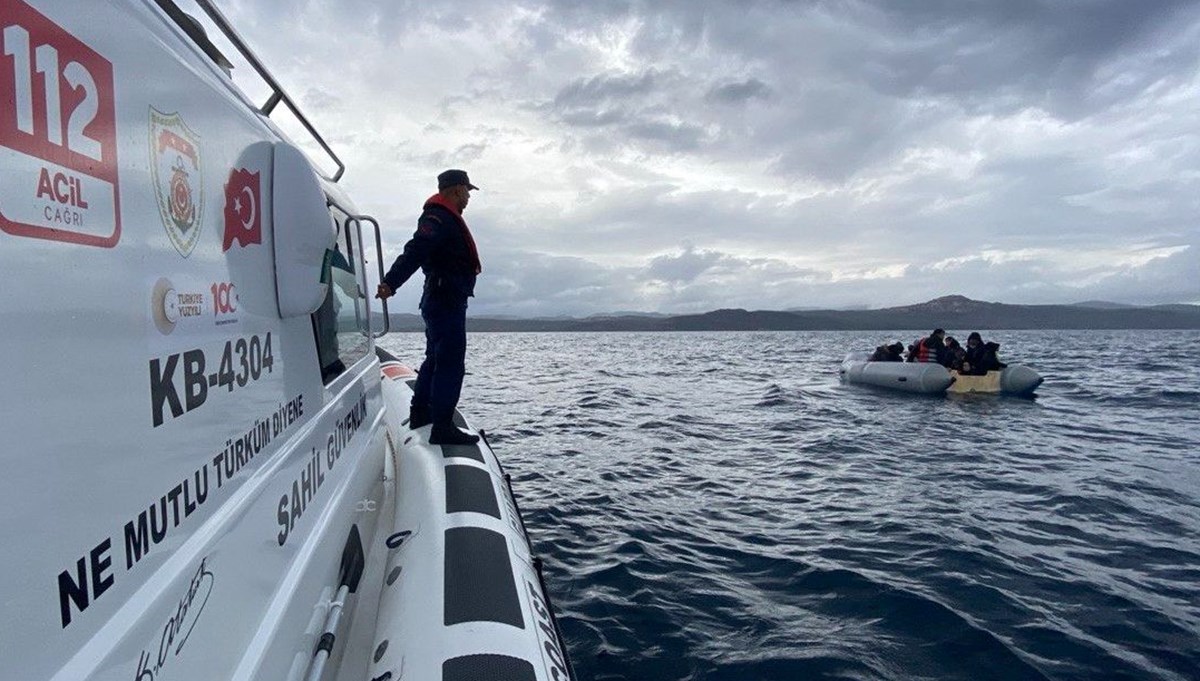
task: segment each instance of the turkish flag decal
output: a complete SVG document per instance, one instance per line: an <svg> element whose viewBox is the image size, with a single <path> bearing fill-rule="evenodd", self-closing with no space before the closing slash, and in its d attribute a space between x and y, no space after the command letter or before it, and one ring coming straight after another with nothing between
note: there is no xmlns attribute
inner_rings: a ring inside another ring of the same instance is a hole
<svg viewBox="0 0 1200 681"><path fill-rule="evenodd" d="M225 222L222 252L227 252L236 240L242 247L252 244L262 244L261 201L261 173L242 169L233 169L225 186L225 207L224 214Z"/></svg>

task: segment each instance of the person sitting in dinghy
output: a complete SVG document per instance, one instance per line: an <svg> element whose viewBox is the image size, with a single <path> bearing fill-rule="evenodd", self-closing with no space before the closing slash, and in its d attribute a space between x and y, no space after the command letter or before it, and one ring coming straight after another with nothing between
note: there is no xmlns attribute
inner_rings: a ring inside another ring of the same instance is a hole
<svg viewBox="0 0 1200 681"><path fill-rule="evenodd" d="M933 331L929 336L919 339L914 346L915 354L910 353L909 361L923 362L928 363L941 363L945 353L945 347L944 343L945 331L939 328Z"/></svg>
<svg viewBox="0 0 1200 681"><path fill-rule="evenodd" d="M948 369L961 372L965 363L966 351L954 337L947 337L945 340L945 351L941 359L941 363Z"/></svg>
<svg viewBox="0 0 1200 681"><path fill-rule="evenodd" d="M964 359L962 373L970 375L984 375L989 371L1005 369L1007 365L1000 361L997 354L1000 344L995 342L984 342L979 332L972 332L968 337L966 353Z"/></svg>
<svg viewBox="0 0 1200 681"><path fill-rule="evenodd" d="M869 361L898 362L903 361L903 357L904 345L898 341L890 345L881 345L876 348Z"/></svg>

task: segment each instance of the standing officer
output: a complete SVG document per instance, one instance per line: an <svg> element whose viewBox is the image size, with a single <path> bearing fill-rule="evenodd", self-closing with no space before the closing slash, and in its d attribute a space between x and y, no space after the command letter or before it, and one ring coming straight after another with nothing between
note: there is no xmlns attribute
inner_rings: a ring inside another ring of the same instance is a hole
<svg viewBox="0 0 1200 681"><path fill-rule="evenodd" d="M465 318L468 298L474 295L474 286L481 267L476 245L462 214L470 199L470 190L477 190L464 170L450 169L438 175L438 192L426 201L415 232L378 287L376 298L387 299L420 268L426 276L420 307L425 326L426 344L425 357L419 371L410 410L410 427L414 429L433 423L429 441L433 444L470 444L478 441L478 436L458 429L452 421L464 377L466 344Z"/></svg>

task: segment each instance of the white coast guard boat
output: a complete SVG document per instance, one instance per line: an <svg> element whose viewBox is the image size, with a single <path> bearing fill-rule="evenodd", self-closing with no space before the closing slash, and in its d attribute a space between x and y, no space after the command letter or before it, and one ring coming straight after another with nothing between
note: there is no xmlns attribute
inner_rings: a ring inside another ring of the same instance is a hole
<svg viewBox="0 0 1200 681"><path fill-rule="evenodd" d="M106 679L125 681L481 679L568 679L570 665L507 478L486 441L463 447L430 446L427 427L413 432L405 424L412 372L374 347L388 321L369 305L365 253L382 263L378 224L359 213L337 183L344 167L300 110L208 0L193 1L272 91L265 105L253 103L230 81L230 64L193 18L171 0L0 0L0 353L4 388L0 396L0 607L0 678L24 681ZM323 176L270 118L281 105L290 110L337 168Z"/></svg>

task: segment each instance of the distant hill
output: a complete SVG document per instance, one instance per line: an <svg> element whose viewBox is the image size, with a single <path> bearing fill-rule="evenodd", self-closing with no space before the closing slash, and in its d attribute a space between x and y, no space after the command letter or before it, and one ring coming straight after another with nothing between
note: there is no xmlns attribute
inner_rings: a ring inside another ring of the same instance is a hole
<svg viewBox="0 0 1200 681"><path fill-rule="evenodd" d="M468 317L468 329L475 332L528 331L660 331L857 330L930 330L937 328L993 330L1006 329L1200 329L1200 306L1179 304L1151 306L1130 306L1096 301L1067 305L1016 305L979 301L954 294L918 304L874 310L795 310L783 311L724 309L699 314L658 316L640 313L601 315L584 318L535 318L531 319ZM421 331L424 327L418 314L391 314L392 329L398 331Z"/></svg>
<svg viewBox="0 0 1200 681"><path fill-rule="evenodd" d="M1076 303L1072 306L1099 309L1128 309L1138 307L1133 305L1106 301L1090 300Z"/></svg>

